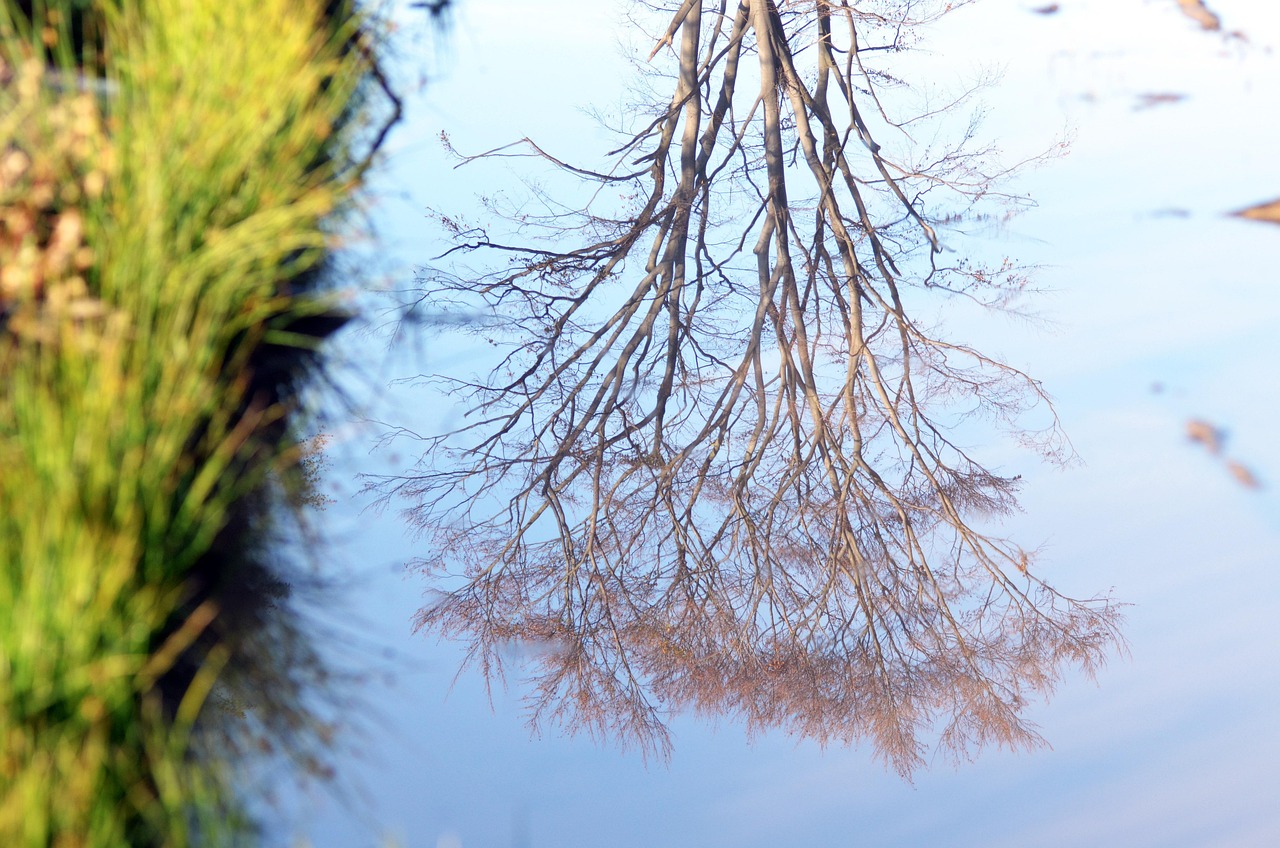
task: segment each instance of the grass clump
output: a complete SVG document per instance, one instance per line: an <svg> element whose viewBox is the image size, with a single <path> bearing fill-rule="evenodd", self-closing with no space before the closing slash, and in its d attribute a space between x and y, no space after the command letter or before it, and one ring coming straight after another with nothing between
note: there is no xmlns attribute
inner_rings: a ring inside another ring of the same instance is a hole
<svg viewBox="0 0 1280 848"><path fill-rule="evenodd" d="M225 624L233 615L220 575L246 567L227 535L246 499L258 505L267 477L293 454L276 377L264 378L257 364L282 319L323 311L316 298L298 291L327 250L326 220L356 188L343 166L357 90L365 70L350 19L309 0L156 0L118 4L15 4L6 0L0 20L0 412L0 845L16 847L230 845L252 835L231 786L229 756L194 742L218 678L249 660L269 668L271 657L247 657ZM280 684L296 701L276 704L282 725L305 723L296 685ZM101 49L88 61L71 24L83 33L89 16Z"/></svg>

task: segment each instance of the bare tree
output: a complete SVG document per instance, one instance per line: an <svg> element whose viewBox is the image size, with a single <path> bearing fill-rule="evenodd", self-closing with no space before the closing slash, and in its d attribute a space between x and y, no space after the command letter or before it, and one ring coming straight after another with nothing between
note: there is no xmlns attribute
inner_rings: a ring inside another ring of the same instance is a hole
<svg viewBox="0 0 1280 848"><path fill-rule="evenodd" d="M1014 510L1018 481L982 466L954 434L966 419L985 415L1056 458L1068 450L1042 387L1027 375L924 326L908 307L952 294L1003 307L1027 280L1009 261L992 268L949 259L942 241L998 196L990 149L973 150L972 126L955 145L916 142L937 109L904 121L893 115L899 82L869 60L901 50L913 28L957 5L903 0L680 0L647 11L666 14L654 56L669 48L679 57L673 95L644 113L604 170L588 170L559 161L527 139L486 155L533 155L599 189L581 211L517 212L511 240L441 219L460 236L455 252L496 256L488 271L435 269L424 275L421 296L435 308L486 309L502 318L470 327L501 346L504 356L487 380L433 378L470 409L465 427L425 440L425 455L411 474L370 481L385 500L407 499L409 517L431 542L420 564L439 593L415 624L469 642L472 657L491 678L503 676L504 647L514 642L541 645L529 662L531 716L668 752L665 718L677 708L731 715L755 731L778 727L825 742L866 740L903 775L920 765L931 744L959 756L991 743L1018 747L1040 741L1021 713L1031 692L1047 692L1068 666L1093 671L1118 642L1119 611L1107 598L1066 598L1034 576L1028 551L990 532L996 517ZM1029 433L1017 423L1035 406L1048 428Z"/></svg>

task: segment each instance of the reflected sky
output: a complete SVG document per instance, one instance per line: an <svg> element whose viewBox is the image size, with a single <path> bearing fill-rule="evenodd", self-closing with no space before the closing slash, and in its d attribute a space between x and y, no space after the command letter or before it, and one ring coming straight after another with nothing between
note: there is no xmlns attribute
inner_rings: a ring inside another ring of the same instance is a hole
<svg viewBox="0 0 1280 848"><path fill-rule="evenodd" d="M1041 265L1038 322L1011 321L949 308L944 318L956 338L969 338L1046 382L1084 465L1064 472L994 443L986 455L1002 469L1025 475L1024 511L1006 530L1029 546L1044 542L1044 576L1059 589L1084 595L1112 588L1129 608L1130 657L1117 657L1095 682L1071 677L1030 713L1053 748L1026 753L987 751L973 764L937 762L906 785L862 749L826 749L773 734L749 741L733 722L678 717L673 760L664 766L587 738L529 737L516 685L488 696L477 674L457 676L459 649L409 632L425 586L402 567L416 547L394 510L374 515L354 496L359 472L402 471L412 445L370 453L375 429L339 423L331 473L340 500L321 516L353 585L345 611L334 615L335 653L356 664L366 655L395 671L394 683L369 686L370 722L343 758L345 803L320 792L290 802L316 848L381 845L383 833L412 848L860 845L864 846L1280 845L1280 736L1272 716L1280 691L1280 640L1273 625L1280 600L1280 454L1273 437L1280 398L1276 254L1280 227L1225 218L1224 213L1280 196L1275 140L1280 130L1280 10L1254 0L1212 2L1228 29L1246 29L1249 44L1201 32L1169 4L1139 0L1063 0L1056 15L1032 14L1033 2L986 0L951 17L903 67L913 78L960 79L1002 65L1005 82L989 93L987 130L1014 159L1035 154L1066 135L1073 152L1023 176L1013 187L1039 204L1001 230L983 234L975 248ZM500 168L453 170L434 139L443 128L464 152L479 152L529 133L569 158L589 156L609 141L578 107L616 105L628 70L618 57L618 3L575 0L551 4L463 0L443 54L431 60L406 50L402 74L411 80L424 65L438 76L410 105L374 194L381 276L395 288L445 245L424 218L424 207L466 208L474 192L500 188L511 174ZM466 367L467 351L425 335L389 353L378 335L350 331L339 340L340 383L378 419L425 430L437 426L441 409L420 390L390 381L430 369ZM1229 430L1226 454L1251 467L1267 488L1245 490L1184 430L1193 417ZM1187 95L1181 101L1151 103L1162 92Z"/></svg>

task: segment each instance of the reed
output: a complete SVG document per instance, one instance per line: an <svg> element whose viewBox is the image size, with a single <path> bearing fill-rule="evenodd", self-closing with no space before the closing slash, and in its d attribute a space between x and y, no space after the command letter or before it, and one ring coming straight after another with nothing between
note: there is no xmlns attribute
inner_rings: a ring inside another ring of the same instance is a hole
<svg viewBox="0 0 1280 848"><path fill-rule="evenodd" d="M7 2L0 12L0 490L0 844L15 847L234 844L253 834L233 787L236 753L194 744L212 691L237 658L237 646L214 634L227 613L219 596L191 578L244 500L298 455L277 396L254 379L255 360L284 318L321 312L325 302L290 285L321 262L330 241L329 222L357 187L345 154L360 122L349 120L365 68L349 23L333 23L332 9L308 0L158 0L90 5L70 1L25 7ZM85 56L84 19L90 12L101 35L95 55ZM173 671L184 662L190 668L175 691Z"/></svg>

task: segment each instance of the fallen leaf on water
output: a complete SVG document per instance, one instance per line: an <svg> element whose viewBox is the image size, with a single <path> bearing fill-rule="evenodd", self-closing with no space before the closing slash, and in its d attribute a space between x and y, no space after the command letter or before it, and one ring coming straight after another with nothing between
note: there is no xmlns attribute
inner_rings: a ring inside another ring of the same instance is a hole
<svg viewBox="0 0 1280 848"><path fill-rule="evenodd" d="M1252 220L1265 221L1280 224L1280 199L1261 204L1231 213L1235 216Z"/></svg>
<svg viewBox="0 0 1280 848"><path fill-rule="evenodd" d="M1135 111L1146 109L1161 105L1176 103L1186 99L1187 95L1185 94L1173 92L1151 92L1138 95L1138 103L1134 108Z"/></svg>
<svg viewBox="0 0 1280 848"><path fill-rule="evenodd" d="M1203 0L1178 0L1184 14L1195 20L1206 30L1218 30L1221 26L1219 17L1207 8Z"/></svg>
<svg viewBox="0 0 1280 848"><path fill-rule="evenodd" d="M1228 461L1226 464L1228 470L1231 474L1239 483L1247 488L1254 489L1258 489L1262 488L1262 484L1249 468L1235 461Z"/></svg>
<svg viewBox="0 0 1280 848"><path fill-rule="evenodd" d="M1204 444L1209 451L1214 454L1220 453L1223 446L1223 432L1204 420L1192 419L1187 422L1186 429L1187 435L1190 440Z"/></svg>

